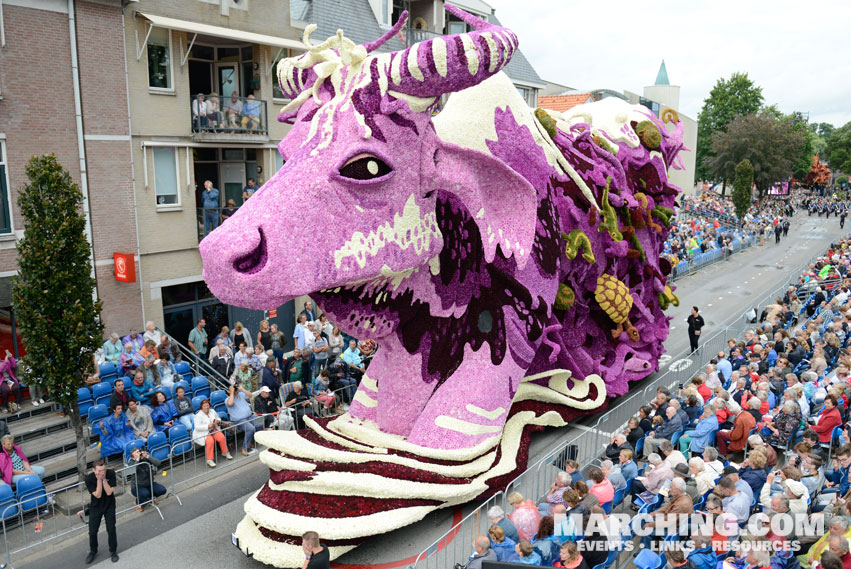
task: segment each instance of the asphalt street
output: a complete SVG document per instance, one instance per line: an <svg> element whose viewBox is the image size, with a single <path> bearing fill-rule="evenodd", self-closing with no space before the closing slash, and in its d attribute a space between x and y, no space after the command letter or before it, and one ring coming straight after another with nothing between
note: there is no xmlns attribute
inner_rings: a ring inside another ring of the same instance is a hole
<svg viewBox="0 0 851 569"><path fill-rule="evenodd" d="M267 480L268 471L255 461L218 478L181 493L182 507L171 497L162 503L164 522L152 511L118 520L120 562L112 565L106 551L106 534L101 530L101 552L93 567L150 567L192 569L213 569L221 567L257 569L264 565L242 555L231 543L231 533L242 516L242 506L248 496ZM832 241L843 235L837 220L812 217L797 213L788 236L775 246L773 238L764 245L753 247L676 282L681 305L667 312L672 318L671 333L665 345L669 354L678 354L688 347L685 320L692 305L698 305L706 321L706 335L739 318L767 293L788 280L789 273L814 255L824 252ZM413 526L373 539L339 560L337 567L345 569L364 569L380 563L382 569L405 567L407 563L393 563L416 555L451 527L452 511L437 511ZM13 559L16 568L65 569L71 567L83 567L87 546L87 536L82 534L57 546L44 548L39 557ZM534 436L530 454L530 463L545 455L548 449L583 426L573 425ZM472 505L463 510L472 511Z"/></svg>

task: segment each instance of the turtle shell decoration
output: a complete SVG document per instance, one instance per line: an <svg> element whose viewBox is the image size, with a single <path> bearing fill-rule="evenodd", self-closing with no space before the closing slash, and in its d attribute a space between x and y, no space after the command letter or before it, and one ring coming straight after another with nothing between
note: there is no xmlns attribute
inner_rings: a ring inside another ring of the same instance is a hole
<svg viewBox="0 0 851 569"><path fill-rule="evenodd" d="M595 298L598 304L614 323L617 327L611 330L612 337L616 339L625 331L633 342L637 342L641 339L639 333L629 320L629 313L633 305L633 298L626 284L611 275L603 273L598 279L595 294Z"/></svg>

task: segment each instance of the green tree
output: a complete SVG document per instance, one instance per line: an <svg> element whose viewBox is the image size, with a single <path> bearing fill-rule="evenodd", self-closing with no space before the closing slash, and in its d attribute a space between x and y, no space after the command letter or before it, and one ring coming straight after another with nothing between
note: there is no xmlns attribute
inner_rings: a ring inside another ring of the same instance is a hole
<svg viewBox="0 0 851 569"><path fill-rule="evenodd" d="M832 131L828 137L825 154L824 158L832 171L836 172L851 173L851 121L842 126Z"/></svg>
<svg viewBox="0 0 851 569"><path fill-rule="evenodd" d="M698 134L696 158L696 178L702 180L713 179L713 174L707 163L708 159L713 155L712 139L716 132L725 132L728 125L735 117L757 113L763 104L762 88L757 86L751 81L746 73L733 73L729 79L719 78L715 85L706 99L698 116Z"/></svg>
<svg viewBox="0 0 851 569"><path fill-rule="evenodd" d="M751 204L752 192L754 176L754 170L751 162L747 159L743 159L735 166L735 177L733 183L733 188L732 199L738 218L742 221Z"/></svg>
<svg viewBox="0 0 851 569"><path fill-rule="evenodd" d="M102 303L94 299L95 281L92 275L89 244L85 234L86 219L82 213L83 197L78 187L52 154L31 158L25 169L29 182L21 191L17 204L25 221L24 235L17 245L19 271L13 282L13 305L26 347L27 380L47 390L55 401L61 404L70 415L77 439L77 461L80 479L86 472L86 443L77 402L77 389L83 385L83 375L93 370L94 354L101 344L103 327L100 317Z"/></svg>
<svg viewBox="0 0 851 569"><path fill-rule="evenodd" d="M817 153L815 149L816 140L819 138L818 134L812 132L809 127L808 123L803 118L800 113L793 113L782 118L787 121L791 130L799 132L803 141L797 155L793 160L792 167L792 176L799 180L804 180L811 166L812 156Z"/></svg>
<svg viewBox="0 0 851 569"><path fill-rule="evenodd" d="M842 187L843 184L847 184L848 182L848 177L846 176L840 176L836 178L835 183L837 186Z"/></svg>
<svg viewBox="0 0 851 569"><path fill-rule="evenodd" d="M711 174L718 179L732 179L735 173L736 165L746 158L751 162L754 172L754 181L761 199L772 185L790 178L795 160L800 156L802 148L805 144L805 135L802 129L794 128L790 121L776 118L772 115L763 113L736 117L728 126L726 132L717 132L712 141L713 156L706 161Z"/></svg>

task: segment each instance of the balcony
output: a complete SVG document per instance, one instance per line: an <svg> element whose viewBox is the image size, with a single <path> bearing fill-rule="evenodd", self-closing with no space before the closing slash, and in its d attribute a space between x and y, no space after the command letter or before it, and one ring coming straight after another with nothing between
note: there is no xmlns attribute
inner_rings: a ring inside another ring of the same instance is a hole
<svg viewBox="0 0 851 569"><path fill-rule="evenodd" d="M441 33L425 29L417 29L408 27L406 30L407 47L416 43L429 40L434 38L443 36L443 34Z"/></svg>
<svg viewBox="0 0 851 569"><path fill-rule="evenodd" d="M223 100L216 96L194 95L190 99L193 139L197 142L215 142L219 143L236 142L265 142L269 141L268 126L268 112L267 101L250 97L230 97Z"/></svg>

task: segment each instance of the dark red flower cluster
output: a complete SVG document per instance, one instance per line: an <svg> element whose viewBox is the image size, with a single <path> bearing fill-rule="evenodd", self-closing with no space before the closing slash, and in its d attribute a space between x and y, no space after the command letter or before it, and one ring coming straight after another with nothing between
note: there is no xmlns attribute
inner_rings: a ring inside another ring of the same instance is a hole
<svg viewBox="0 0 851 569"><path fill-rule="evenodd" d="M258 499L262 504L279 511L308 517L323 518L341 518L362 516L401 508L421 506L440 506L441 502L433 500L390 498L376 498L356 496L322 495L298 492L282 491L274 491L266 484L258 494Z"/></svg>

